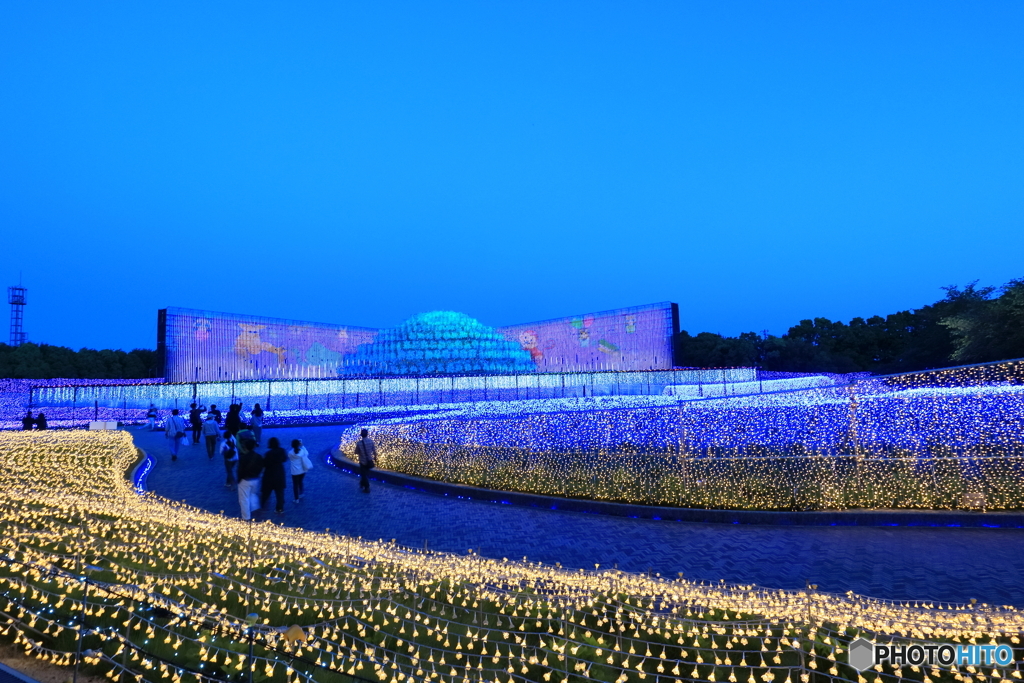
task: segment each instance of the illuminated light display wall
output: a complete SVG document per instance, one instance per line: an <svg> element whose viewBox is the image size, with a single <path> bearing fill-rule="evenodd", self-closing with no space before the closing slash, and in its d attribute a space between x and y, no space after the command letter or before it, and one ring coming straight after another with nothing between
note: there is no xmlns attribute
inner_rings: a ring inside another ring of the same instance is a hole
<svg viewBox="0 0 1024 683"><path fill-rule="evenodd" d="M1024 613L1012 607L936 603L928 600L900 602L806 590L794 591L625 573L601 566L581 569L440 553L262 523L251 524L135 492L123 475L137 455L129 435L122 433L0 434L0 498L0 638L46 662L69 667L81 651L82 672L121 681L306 683L340 681L471 683L569 683L591 680L625 683L669 683L686 680L744 683L900 682L1021 680L1020 660L1002 668L963 666L956 672L886 665L859 673L846 664L851 642L860 636L884 645L926 641L1020 646ZM257 614L251 630L245 618Z"/></svg>
<svg viewBox="0 0 1024 683"><path fill-rule="evenodd" d="M158 352L163 352L166 381L173 382L234 380L264 378L309 378L334 377L344 373L345 360L359 345L371 342L377 330L367 328L306 322L167 307L160 311L158 326Z"/></svg>
<svg viewBox="0 0 1024 683"><path fill-rule="evenodd" d="M366 415L368 410L413 407L443 409L454 404L478 401L504 401L629 396L659 401L667 386L691 385L715 388L756 380L757 372L749 368L728 368L724 369L616 372L474 376L357 378L322 380L272 380L135 385L127 383L42 386L12 396L11 402L0 407L0 428L18 429L26 407L44 410L52 427L82 426L95 419L144 424L147 409L151 402L164 414L172 408L185 409L194 399L205 405L216 404L222 408L234 402L243 402L246 416L255 402L261 402L267 424L293 424L342 421Z"/></svg>
<svg viewBox="0 0 1024 683"><path fill-rule="evenodd" d="M461 313L446 311L435 311L414 316L397 328L380 330L372 343L361 345L347 363L346 371L352 374L374 376L413 375L461 375L487 373L498 374L533 372L535 366L529 352L522 348L518 342L511 341L474 319Z"/></svg>
<svg viewBox="0 0 1024 683"><path fill-rule="evenodd" d="M763 379L759 376L756 381L689 384L667 386L663 391L664 395L690 399L702 398L721 397L733 395L745 395L769 392L788 391L818 387L831 387L836 385L849 383L848 379L844 381L835 377L819 375L812 375L804 377L780 379Z"/></svg>
<svg viewBox="0 0 1024 683"><path fill-rule="evenodd" d="M674 333L678 332L678 309L674 303L660 303L568 317L559 319L497 328L508 339L517 342L529 352L538 372L561 372L587 370L645 370L673 368L672 340Z"/></svg>
<svg viewBox="0 0 1024 683"><path fill-rule="evenodd" d="M443 415L385 421L371 428L381 454L380 466L414 475L496 489L672 506L756 509L889 508L1024 510L1024 364L1020 361L864 380L847 385L733 397L683 400L664 406L538 412L527 402L471 407ZM342 451L351 452L352 430L343 438Z"/></svg>
<svg viewBox="0 0 1024 683"><path fill-rule="evenodd" d="M674 303L662 303L573 316L561 319L496 328L497 334L466 315L450 312L435 312L418 315L398 328L386 331L376 346L377 329L295 321L176 308L161 309L158 316L158 352L163 353L166 381L173 382L333 377L360 374L371 375L386 374L413 375L672 369L672 336L678 329L678 310Z"/></svg>
<svg viewBox="0 0 1024 683"><path fill-rule="evenodd" d="M144 391L143 386L161 385L164 379L134 379L126 380L63 378L50 378L46 379L0 379L0 429L21 429L21 420L27 410L32 408L34 412L41 409L45 411L49 406L40 406L32 401L33 392L41 385L46 385L57 391L67 389L69 397L74 397L79 389L98 387L103 387L99 391L104 394L119 391L122 386L135 387L134 391ZM61 404L55 404L57 423L50 423L55 427L73 426L67 421L70 416L69 411ZM118 417L99 418L117 420ZM84 417L75 423L82 424ZM105 402L103 410L107 410Z"/></svg>

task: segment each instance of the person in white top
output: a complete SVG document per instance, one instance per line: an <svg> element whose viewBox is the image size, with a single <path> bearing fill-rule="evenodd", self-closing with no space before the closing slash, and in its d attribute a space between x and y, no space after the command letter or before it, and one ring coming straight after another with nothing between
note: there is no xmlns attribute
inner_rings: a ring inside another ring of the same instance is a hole
<svg viewBox="0 0 1024 683"><path fill-rule="evenodd" d="M205 420L202 424L202 432L205 438L206 447L209 459L212 461L218 448L216 448L219 435L219 428L212 413L208 413Z"/></svg>
<svg viewBox="0 0 1024 683"><path fill-rule="evenodd" d="M154 404L151 403L147 412L147 423L146 428L150 431L156 431L156 421L158 416L158 412Z"/></svg>
<svg viewBox="0 0 1024 683"><path fill-rule="evenodd" d="M304 479L305 475L312 467L307 450L299 439L294 439L291 443L291 447L287 452L289 469L292 479L294 500L297 504L304 496Z"/></svg>
<svg viewBox="0 0 1024 683"><path fill-rule="evenodd" d="M184 420L180 417L178 409L173 409L171 415L164 421L165 434L172 457L172 461L176 461L182 439L185 435L184 428Z"/></svg>

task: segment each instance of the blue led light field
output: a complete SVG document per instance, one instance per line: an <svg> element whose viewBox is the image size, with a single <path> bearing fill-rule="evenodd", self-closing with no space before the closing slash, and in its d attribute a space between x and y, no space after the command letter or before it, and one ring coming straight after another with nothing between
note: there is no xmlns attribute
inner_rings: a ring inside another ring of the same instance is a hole
<svg viewBox="0 0 1024 683"><path fill-rule="evenodd" d="M505 402L467 406L441 415L382 421L373 428L384 467L414 475L503 490L684 507L726 507L750 509L957 508L1024 509L1024 392L1022 362L1005 363L858 381L852 384L739 396L655 402L649 398L647 405L538 406L532 402ZM354 435L350 432L343 441L343 450Z"/></svg>

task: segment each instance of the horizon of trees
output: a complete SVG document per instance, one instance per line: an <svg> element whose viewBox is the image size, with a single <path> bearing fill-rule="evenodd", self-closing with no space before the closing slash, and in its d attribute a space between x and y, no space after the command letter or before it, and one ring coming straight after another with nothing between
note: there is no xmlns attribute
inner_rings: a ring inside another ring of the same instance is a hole
<svg viewBox="0 0 1024 683"><path fill-rule="evenodd" d="M678 359L688 367L755 367L775 371L891 374L1024 357L1024 277L998 287L978 287L975 281L961 289L957 286L942 287L946 297L920 308L866 318L857 317L846 323L821 317L802 320L781 336L746 332L732 338L706 331L693 335L681 330L673 341ZM156 377L159 363L155 349L118 350L78 349L29 342L16 347L0 343L0 378L25 379L77 378L82 379L139 379Z"/></svg>
<svg viewBox="0 0 1024 683"><path fill-rule="evenodd" d="M978 287L976 280L962 289L956 286L943 287L945 297L921 308L866 318L857 317L846 323L821 317L803 320L782 336L747 332L732 338L706 331L693 336L682 330L674 340L677 357L684 365L695 367L721 367L754 366L773 371L846 373L867 371L876 374L898 373L1024 357L1024 282L1023 278L1013 280L1000 287Z"/></svg>
<svg viewBox="0 0 1024 683"><path fill-rule="evenodd" d="M108 349L98 350L83 348L78 351L65 347L27 342L16 347L0 343L0 378L25 379L46 379L61 378L84 379L141 379L154 377L158 371L156 350L136 349L129 352Z"/></svg>

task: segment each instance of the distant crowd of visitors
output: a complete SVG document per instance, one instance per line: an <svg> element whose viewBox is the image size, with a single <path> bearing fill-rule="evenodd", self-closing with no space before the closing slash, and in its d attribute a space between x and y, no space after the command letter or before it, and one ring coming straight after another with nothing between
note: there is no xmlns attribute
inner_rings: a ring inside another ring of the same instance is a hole
<svg viewBox="0 0 1024 683"><path fill-rule="evenodd" d="M260 454L256 449L258 445L254 430L246 429L240 431L236 438L226 440L226 446L231 453L225 452L228 482L232 479L232 466L237 461L237 489L242 519L249 520L254 511L265 507L272 494L275 499L275 513L283 514L287 479L290 474L294 502L299 503L304 497L304 477L312 467L308 452L299 439L292 440L290 449L285 450L275 436L268 439L266 453Z"/></svg>
<svg viewBox="0 0 1024 683"><path fill-rule="evenodd" d="M172 461L176 460L182 444L187 443L186 430L191 431L191 445L199 445L200 437L204 435L208 456L212 459L216 452L222 422L224 437L230 434L233 438L246 426L242 416L243 404L230 404L226 417L213 403L208 409L204 406L191 403L187 423L176 407L164 421L164 429L172 456ZM261 438L264 412L257 402L251 411L248 427L253 431L258 444ZM151 404L147 414L146 428L152 431L157 430L156 423L159 415L156 407Z"/></svg>
<svg viewBox="0 0 1024 683"><path fill-rule="evenodd" d="M224 463L226 475L225 487L237 489L242 519L249 520L254 512L264 507L273 494L276 514L283 514L286 486L290 476L294 503L299 503L305 496L304 477L313 468L308 452L299 439L292 440L289 449L282 448L278 437L268 438L266 453L261 454L257 450L261 443L264 412L258 402L253 406L247 425L242 416L243 404L232 404L224 416L214 403L209 408L192 402L188 415L188 424L178 409L173 409L163 424L172 462L177 460L182 444L200 445L202 436L208 458L212 461L219 451ZM158 412L152 404L147 414L147 428L155 431ZM185 432L191 430L191 439Z"/></svg>
<svg viewBox="0 0 1024 683"><path fill-rule="evenodd" d="M286 487L290 477L294 504L305 498L304 478L313 466L307 450L300 439L293 439L288 449L283 448L277 437L268 438L266 451L261 454L257 449L261 444L264 413L260 403L255 403L246 424L241 403L230 405L225 416L214 403L208 408L192 402L186 419L176 407L162 422L172 461L177 461L183 445L205 445L207 457L212 462L219 453L225 466L225 487L237 490L242 519L249 520L254 512L264 507L273 495L276 514L283 514ZM355 447L360 470L360 488L365 494L370 492L369 473L376 466L377 449L364 428ZM22 420L23 430L46 430L48 426L44 413L28 411ZM147 412L147 422L143 429L158 430L159 411L152 403Z"/></svg>

